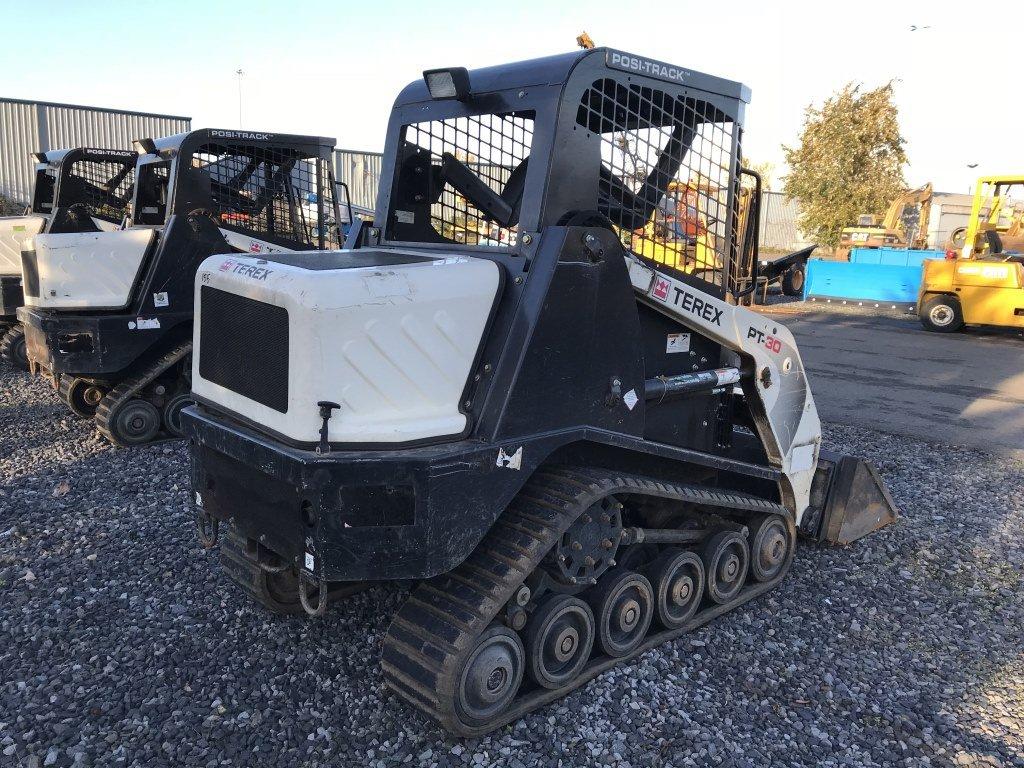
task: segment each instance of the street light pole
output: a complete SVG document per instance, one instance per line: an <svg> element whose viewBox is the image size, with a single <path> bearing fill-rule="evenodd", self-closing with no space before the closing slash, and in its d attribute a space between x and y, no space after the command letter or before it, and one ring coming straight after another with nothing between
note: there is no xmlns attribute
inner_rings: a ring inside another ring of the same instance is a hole
<svg viewBox="0 0 1024 768"><path fill-rule="evenodd" d="M240 130L242 127L242 78L244 74L243 70L240 67L235 73L238 78L238 94L239 126Z"/></svg>

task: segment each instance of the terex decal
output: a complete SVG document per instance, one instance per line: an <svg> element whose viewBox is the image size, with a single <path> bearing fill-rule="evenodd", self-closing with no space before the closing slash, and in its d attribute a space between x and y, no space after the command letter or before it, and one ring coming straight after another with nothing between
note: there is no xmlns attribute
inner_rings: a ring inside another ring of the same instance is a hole
<svg viewBox="0 0 1024 768"><path fill-rule="evenodd" d="M673 287L667 279L656 276L651 295L667 304L671 304L705 321L721 326L721 319L724 310L715 306L708 300L677 286Z"/></svg>
<svg viewBox="0 0 1024 768"><path fill-rule="evenodd" d="M272 271L262 267L241 263L229 259L222 262L218 271L241 275L256 280L265 281Z"/></svg>

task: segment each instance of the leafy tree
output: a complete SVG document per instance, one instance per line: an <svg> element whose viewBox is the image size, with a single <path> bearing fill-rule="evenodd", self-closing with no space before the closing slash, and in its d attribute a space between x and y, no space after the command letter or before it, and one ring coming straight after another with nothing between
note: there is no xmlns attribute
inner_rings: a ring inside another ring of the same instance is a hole
<svg viewBox="0 0 1024 768"><path fill-rule="evenodd" d="M21 204L3 194L0 194L0 216L19 215L23 212L25 208L24 204Z"/></svg>
<svg viewBox="0 0 1024 768"><path fill-rule="evenodd" d="M802 210L799 223L804 232L822 245L836 246L842 227L855 224L858 215L864 213L883 214L892 199L907 189L902 171L907 159L898 122L898 111L893 101L893 85L892 81L873 90L862 91L859 84L849 83L818 108L810 106L805 110L805 120L798 148L782 147L791 172L785 177L783 190L788 196L799 201Z"/></svg>

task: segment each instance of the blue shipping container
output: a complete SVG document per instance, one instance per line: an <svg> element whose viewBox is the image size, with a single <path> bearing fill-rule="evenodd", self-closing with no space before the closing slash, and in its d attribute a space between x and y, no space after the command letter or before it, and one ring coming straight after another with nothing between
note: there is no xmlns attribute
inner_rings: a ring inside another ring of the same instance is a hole
<svg viewBox="0 0 1024 768"><path fill-rule="evenodd" d="M937 250L917 250L890 248L871 249L867 248L853 248L850 254L850 262L862 264L876 264L895 266L920 266L925 259L945 259L945 252Z"/></svg>

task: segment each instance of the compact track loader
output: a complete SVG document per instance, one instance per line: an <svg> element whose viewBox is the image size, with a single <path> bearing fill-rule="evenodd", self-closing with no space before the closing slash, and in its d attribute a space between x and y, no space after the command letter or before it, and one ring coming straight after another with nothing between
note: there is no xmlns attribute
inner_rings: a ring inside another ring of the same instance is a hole
<svg viewBox="0 0 1024 768"><path fill-rule="evenodd" d="M120 228L132 195L136 152L123 150L87 148L74 148L35 153L35 176L32 200L24 215L0 217L0 355L13 366L28 371L28 363L24 334L15 312L23 303L21 248L25 240L42 232L75 232L108 231Z"/></svg>
<svg viewBox="0 0 1024 768"><path fill-rule="evenodd" d="M48 233L25 240L22 253L25 305L17 313L24 326L29 360L53 378L64 401L80 416L95 417L98 429L116 445L138 445L162 436L181 436L180 411L189 401L194 279L198 265L211 254L236 253L259 255L340 247L339 216L332 175L333 139L244 131L204 129L159 139L137 141L136 186L127 227L114 232ZM240 262L221 266L224 271L237 270L258 281L267 279L270 270Z"/></svg>
<svg viewBox="0 0 1024 768"><path fill-rule="evenodd" d="M822 451L819 420L794 338L784 325L735 304L734 266L755 253L756 232L738 252L736 227L741 127L749 90L738 83L613 50L597 49L478 70L431 70L400 93L390 119L376 219L350 235L350 249L319 255L212 256L198 269L192 381L196 405L185 410L200 541L220 545L224 569L251 596L274 611L321 613L332 593L366 580L418 580L386 634L381 665L392 691L460 735L481 734L561 697L597 675L777 587L790 567L798 533L845 543L892 520L895 509L871 466ZM698 189L707 224L702 241L715 255L680 248L669 265L643 257L649 226L673 181Z"/></svg>

